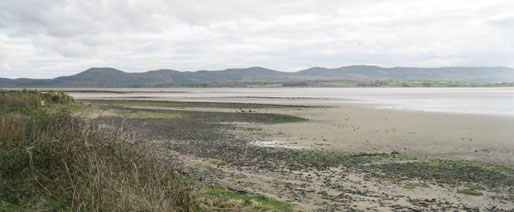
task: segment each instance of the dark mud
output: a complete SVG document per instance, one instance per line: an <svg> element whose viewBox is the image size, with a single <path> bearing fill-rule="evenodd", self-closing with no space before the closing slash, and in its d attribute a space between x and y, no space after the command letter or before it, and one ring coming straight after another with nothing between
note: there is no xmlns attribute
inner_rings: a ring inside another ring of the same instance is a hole
<svg viewBox="0 0 514 212"><path fill-rule="evenodd" d="M68 90L64 90L60 89L57 91L68 93L105 93L124 94L143 93L186 93L186 91L148 91L142 90L136 91L132 91L112 90L88 90L82 89ZM41 91L56 91L54 90L49 90L45 89Z"/></svg>
<svg viewBox="0 0 514 212"><path fill-rule="evenodd" d="M181 108L185 107L206 108L219 108L243 109L271 108L312 108L317 106L286 105L274 104L243 103L221 102L202 102L180 101L153 101L131 100L85 100L85 101L97 104L102 104L128 106L144 106Z"/></svg>

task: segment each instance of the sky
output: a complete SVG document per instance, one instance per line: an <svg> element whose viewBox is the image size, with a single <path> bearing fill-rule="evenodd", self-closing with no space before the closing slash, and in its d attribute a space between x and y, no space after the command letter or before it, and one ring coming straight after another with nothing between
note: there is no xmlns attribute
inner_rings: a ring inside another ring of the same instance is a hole
<svg viewBox="0 0 514 212"><path fill-rule="evenodd" d="M214 70L259 66L281 71L297 71L311 67L335 67L364 64L387 67L402 66L432 67L451 66L514 66L514 0L439 0L423 1L401 0L228 0L33 0L0 0L0 78L50 78L78 73L92 67L111 67L130 72L138 72L160 69L171 69L183 71Z"/></svg>

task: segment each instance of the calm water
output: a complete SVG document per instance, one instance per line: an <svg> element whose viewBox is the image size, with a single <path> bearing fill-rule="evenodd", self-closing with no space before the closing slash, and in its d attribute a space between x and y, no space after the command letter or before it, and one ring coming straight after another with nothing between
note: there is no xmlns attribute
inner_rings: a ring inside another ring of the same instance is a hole
<svg viewBox="0 0 514 212"><path fill-rule="evenodd" d="M514 88L207 88L201 89L196 88L192 89L107 89L113 91L133 91L133 93L71 93L69 94L78 99L93 98L128 98L135 97L176 98L215 97L286 97L319 98L330 99L330 101L337 101L355 103L368 103L380 108L421 111L440 112L449 112L475 114L488 114L514 116ZM149 93L151 92L161 92L159 93Z"/></svg>

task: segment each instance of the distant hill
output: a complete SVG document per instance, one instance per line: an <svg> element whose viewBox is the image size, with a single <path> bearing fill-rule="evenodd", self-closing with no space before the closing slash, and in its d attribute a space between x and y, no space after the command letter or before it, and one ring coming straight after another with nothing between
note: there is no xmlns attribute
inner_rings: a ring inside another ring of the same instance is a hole
<svg viewBox="0 0 514 212"><path fill-rule="evenodd" d="M166 69L135 73L128 73L112 68L91 68L75 75L59 77L52 79L29 79L25 78L15 79L0 78L0 87L167 87L175 85L189 86L230 85L242 85L256 83L283 83L317 81L374 81L378 80L385 81L412 81L416 80L425 81L483 82L514 82L514 69L506 67L452 67L430 68L401 67L385 68L377 66L370 66L361 65L357 66L349 66L331 69L320 67L315 67L297 72L282 72L259 67L255 67L236 69L229 69L217 71L208 71L182 72L174 70Z"/></svg>
<svg viewBox="0 0 514 212"><path fill-rule="evenodd" d="M433 81L447 81L470 82L514 82L514 69L506 67L452 67L430 68L402 67L385 68L376 66L364 66L350 66L333 69L321 68L312 68L298 72L301 75L307 75L321 77L334 77L338 79L361 81L387 80L406 81L418 80Z"/></svg>

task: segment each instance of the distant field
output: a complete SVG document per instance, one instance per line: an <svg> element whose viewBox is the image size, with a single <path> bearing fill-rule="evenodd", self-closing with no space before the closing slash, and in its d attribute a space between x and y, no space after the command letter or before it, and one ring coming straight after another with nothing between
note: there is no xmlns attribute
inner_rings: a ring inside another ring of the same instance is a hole
<svg viewBox="0 0 514 212"><path fill-rule="evenodd" d="M364 82L342 81L337 82L323 82L308 84L308 86L319 87L513 87L514 83L485 83L463 82L444 82L446 81L438 82L416 81L408 81L404 82L400 81L378 81Z"/></svg>
<svg viewBox="0 0 514 212"><path fill-rule="evenodd" d="M275 82L265 83L240 83L236 84L230 83L217 83L197 85L196 84L180 85L174 85L169 87L179 88L198 87L236 87L259 88L267 88L290 87L514 87L514 83L500 83L478 82L463 82L441 81L300 81L296 82L289 82L279 83Z"/></svg>

